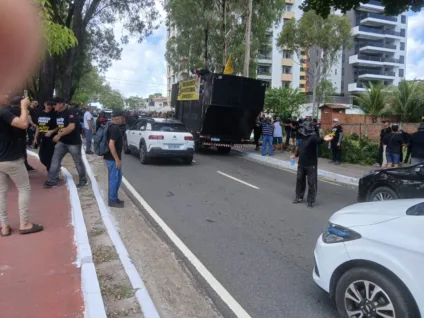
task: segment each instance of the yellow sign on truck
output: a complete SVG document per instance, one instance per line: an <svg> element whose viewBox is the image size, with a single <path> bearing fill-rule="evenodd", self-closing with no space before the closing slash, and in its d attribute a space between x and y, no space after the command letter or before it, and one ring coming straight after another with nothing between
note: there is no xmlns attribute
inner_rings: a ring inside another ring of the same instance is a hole
<svg viewBox="0 0 424 318"><path fill-rule="evenodd" d="M178 83L179 87L178 88L178 99L179 101L190 100L198 100L199 98L199 93L200 78L184 81L182 81Z"/></svg>

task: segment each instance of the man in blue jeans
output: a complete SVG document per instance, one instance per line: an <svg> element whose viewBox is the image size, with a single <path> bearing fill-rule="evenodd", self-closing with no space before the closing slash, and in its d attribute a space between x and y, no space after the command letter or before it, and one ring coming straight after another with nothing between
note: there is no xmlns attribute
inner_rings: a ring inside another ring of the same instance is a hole
<svg viewBox="0 0 424 318"><path fill-rule="evenodd" d="M92 149L92 140L94 132L94 127L93 116L87 106L85 110L83 118L83 124L85 133L86 141L86 154L92 155L93 153L91 149Z"/></svg>
<svg viewBox="0 0 424 318"><path fill-rule="evenodd" d="M118 110L114 110L111 117L111 123L107 130L107 138L108 142L109 150L104 156L104 160L106 161L108 168L109 183L108 190L108 201L109 207L122 208L124 207L124 202L118 198L118 194L119 190L122 180L122 176L121 157L123 146L123 137L121 131L119 127L123 123L124 119L124 115L122 111Z"/></svg>
<svg viewBox="0 0 424 318"><path fill-rule="evenodd" d="M265 156L267 152L267 144L269 147L269 155L272 156L273 152L273 128L270 117L269 119L268 117L262 124L262 136L263 140L262 151L262 156Z"/></svg>

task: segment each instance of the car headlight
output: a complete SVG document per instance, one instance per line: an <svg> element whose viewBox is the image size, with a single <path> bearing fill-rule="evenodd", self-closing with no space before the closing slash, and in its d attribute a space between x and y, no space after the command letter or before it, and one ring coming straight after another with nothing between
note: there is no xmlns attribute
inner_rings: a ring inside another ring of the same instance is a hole
<svg viewBox="0 0 424 318"><path fill-rule="evenodd" d="M323 242L328 244L344 242L345 242L354 240L362 238L360 234L352 230L336 224L329 223L324 232L322 235Z"/></svg>

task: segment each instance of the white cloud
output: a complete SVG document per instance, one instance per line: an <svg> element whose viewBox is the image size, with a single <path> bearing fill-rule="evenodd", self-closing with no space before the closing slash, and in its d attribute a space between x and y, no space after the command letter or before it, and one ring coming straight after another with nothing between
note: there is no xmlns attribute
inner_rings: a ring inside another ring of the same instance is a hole
<svg viewBox="0 0 424 318"><path fill-rule="evenodd" d="M162 23L159 29L141 43L137 43L136 39L131 39L129 43L123 46L123 50L121 60L115 61L112 66L105 74L107 80L113 88L118 90L126 97L137 95L142 97L146 97L150 94L159 92L166 96L167 92L165 51L166 47L166 39L167 35L165 23L165 13L161 5L159 0L157 0L157 7L161 14L161 19ZM120 35L123 27L119 25L115 27L115 34Z"/></svg>
<svg viewBox="0 0 424 318"><path fill-rule="evenodd" d="M407 56L406 79L424 79L424 11L418 12L420 13L410 15L408 19L408 28L407 51Z"/></svg>

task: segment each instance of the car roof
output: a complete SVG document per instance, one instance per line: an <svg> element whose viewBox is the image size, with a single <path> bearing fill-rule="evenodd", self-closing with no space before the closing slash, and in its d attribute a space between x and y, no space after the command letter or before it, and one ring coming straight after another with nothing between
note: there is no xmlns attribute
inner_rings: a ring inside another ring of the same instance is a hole
<svg viewBox="0 0 424 318"><path fill-rule="evenodd" d="M153 121L155 123L161 123L178 124L184 124L180 121L172 118L165 119L167 118L151 118L147 120L149 121Z"/></svg>

